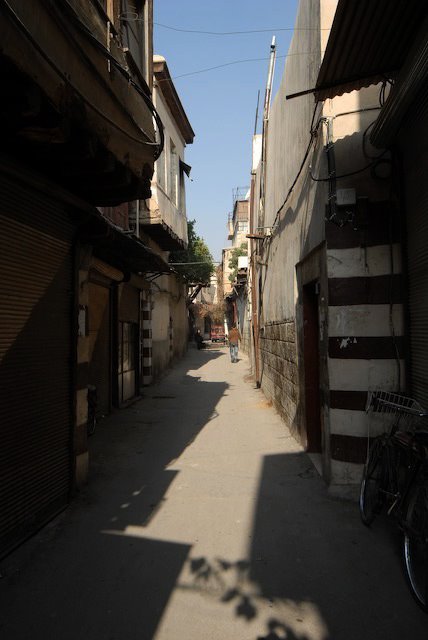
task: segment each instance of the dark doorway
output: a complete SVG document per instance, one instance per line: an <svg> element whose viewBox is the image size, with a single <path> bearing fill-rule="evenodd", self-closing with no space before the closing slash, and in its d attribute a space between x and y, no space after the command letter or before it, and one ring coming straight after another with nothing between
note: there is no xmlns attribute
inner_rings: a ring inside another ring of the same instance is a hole
<svg viewBox="0 0 428 640"><path fill-rule="evenodd" d="M303 311L304 333L304 365L305 387L305 405L307 440L307 452L320 453L322 449L320 408L320 382L319 359L319 325L318 302L318 282L313 282L303 287Z"/></svg>
<svg viewBox="0 0 428 640"><path fill-rule="evenodd" d="M111 304L110 285L109 281L102 282L95 272L91 272L89 286L89 359L88 382L97 388L97 419L109 414L111 407Z"/></svg>
<svg viewBox="0 0 428 640"><path fill-rule="evenodd" d="M118 360L119 398L120 405L135 397L137 392L137 387L138 339L139 333L138 328L138 324L133 322L119 322Z"/></svg>

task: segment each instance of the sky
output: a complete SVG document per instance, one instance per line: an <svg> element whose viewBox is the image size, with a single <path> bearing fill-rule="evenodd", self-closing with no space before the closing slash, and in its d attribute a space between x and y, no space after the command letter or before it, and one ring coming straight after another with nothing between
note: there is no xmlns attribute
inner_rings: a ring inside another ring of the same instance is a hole
<svg viewBox="0 0 428 640"><path fill-rule="evenodd" d="M297 10L298 0L197 0L154 0L154 53L165 57L177 91L195 134L194 144L186 146L185 161L192 166L191 179L186 186L187 218L196 220L196 233L205 239L215 261L221 260L221 249L231 245L227 238L227 218L233 207L233 189L248 186L250 182L252 137L254 130L258 91L260 90L258 132L261 132L261 117L272 36L276 35L277 53L273 90L274 95L282 76L287 52L290 44ZM215 35L204 33L192 33L188 31L234 32L253 30L267 30L263 32L228 35ZM229 62L255 58L262 60L233 64ZM194 73L218 65L227 65L213 70Z"/></svg>

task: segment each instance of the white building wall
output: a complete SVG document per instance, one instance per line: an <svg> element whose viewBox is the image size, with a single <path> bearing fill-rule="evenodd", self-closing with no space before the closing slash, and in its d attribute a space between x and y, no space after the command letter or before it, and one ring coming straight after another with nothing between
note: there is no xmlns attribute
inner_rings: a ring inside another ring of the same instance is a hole
<svg viewBox="0 0 428 640"><path fill-rule="evenodd" d="M164 125L165 137L165 147L160 157L155 163L155 171L152 183L152 197L149 202L149 211L142 211L142 223L154 223L165 222L176 235L187 244L187 223L185 203L185 178L182 172L178 171L178 206L171 201L171 183L170 171L171 141L175 148L178 158L184 160L185 143L160 92L154 88L154 103ZM161 162L164 170L160 171Z"/></svg>
<svg viewBox="0 0 428 640"><path fill-rule="evenodd" d="M151 287L153 307L151 316L152 326L152 371L154 379L158 378L174 361L186 352L188 340L188 314L186 304L186 288L181 281L172 276L162 276L155 280Z"/></svg>
<svg viewBox="0 0 428 640"><path fill-rule="evenodd" d="M363 133L379 113L379 87L372 87L338 97L316 106L312 94L288 100L286 96L315 86L328 32L334 16L337 0L301 0L294 34L279 90L273 101L269 120L266 163L266 192L263 225L273 227L272 236L259 243L255 287L259 296L261 385L303 444L308 444L309 425L306 419L304 352L303 295L305 285L316 281L318 289L319 359L323 473L334 491L347 490L361 471L364 425L368 426L362 403L367 390L380 387L396 389L405 382L399 343L404 332L400 292L388 299L387 289L399 284L401 269L400 241L395 236L390 248L388 223L382 227L379 221L393 219L394 206L390 201L390 180L375 180L369 171L359 171L369 163L363 148ZM312 180L327 177L327 123L334 148L337 175L357 173L337 180L336 188L355 188L358 203L354 217L340 228L338 217L328 223L329 182ZM254 210L259 212L261 169L257 168ZM317 131L305 162L312 131Z"/></svg>

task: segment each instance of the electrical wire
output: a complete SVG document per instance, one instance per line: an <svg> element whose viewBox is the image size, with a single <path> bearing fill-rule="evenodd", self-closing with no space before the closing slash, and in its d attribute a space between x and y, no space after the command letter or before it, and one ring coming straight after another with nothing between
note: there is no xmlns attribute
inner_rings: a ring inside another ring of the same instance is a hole
<svg viewBox="0 0 428 640"><path fill-rule="evenodd" d="M324 178L318 178L314 176L311 171L310 174L311 179L315 182L329 182L332 178L339 179L348 177L359 174L374 166L377 162L373 162L360 169L354 171L339 175L331 175Z"/></svg>
<svg viewBox="0 0 428 640"><path fill-rule="evenodd" d="M363 135L363 152L366 157L374 160L368 164L360 169L343 174L339 175L330 175L324 178L316 177L310 172L311 179L315 182L329 182L332 178L339 179L348 177L362 173L367 170L378 165L380 159L384 157L390 150L386 149L381 153L377 156L373 157L366 155L365 148L365 137L369 129L373 126L376 121L372 121L366 129Z"/></svg>
<svg viewBox="0 0 428 640"><path fill-rule="evenodd" d="M1 3L17 26L24 34L33 46L49 65L53 68L60 78L74 90L85 103L104 119L109 122L112 126L139 144L158 147L159 156L163 147L163 125L159 131L161 139L160 143L148 141L144 141L131 134L110 118L99 108L90 101L70 80L67 76L42 48L32 35L20 18L6 0L0 0ZM115 66L119 67L126 75L128 80L144 98L147 105L147 98L139 87L133 82L128 73L98 41L88 29L89 34L104 51L114 60ZM156 120L155 108L149 99L152 112ZM148 135L139 127L139 129L146 137ZM156 112L159 122L161 122L160 118ZM86 28L86 26L81 23Z"/></svg>
<svg viewBox="0 0 428 640"><path fill-rule="evenodd" d="M203 73L211 71L217 69L238 64L250 62L267 61L271 58L261 57L259 58L252 58L232 61L211 67L202 69L173 76L172 79L175 80L180 78ZM301 55L318 55L318 52L301 52L297 53L294 53L283 55L276 56L277 59L283 59L294 56Z"/></svg>
<svg viewBox="0 0 428 640"><path fill-rule="evenodd" d="M281 212L286 203L291 195L298 180L302 172L310 152L312 146L317 136L317 132L320 124L324 119L320 117L315 127L314 126L315 118L319 103L316 102L313 113L310 128L310 139L297 174L290 187L284 200L281 205L278 209L272 226L272 235L270 236L270 240L273 236L273 231L275 227Z"/></svg>
<svg viewBox="0 0 428 640"><path fill-rule="evenodd" d="M108 81L100 74L98 69L91 59L89 55L87 55L78 42L70 32L67 25L62 17L56 11L54 18L67 38L71 37L76 46L76 52L81 57L92 72L99 80L106 90L122 111L132 122L137 130L145 135L149 144L157 144L152 142L150 135L142 129L132 115L126 108L124 103L112 89ZM46 0L47 5L51 6L51 2ZM54 9L57 9L57 5L54 5Z"/></svg>
<svg viewBox="0 0 428 640"><path fill-rule="evenodd" d="M247 30L242 30L219 32L213 31L197 30L185 29L171 26L156 22L153 22L153 25L177 32L198 34L220 36L239 35L243 34L264 33L283 32L306 31L330 31L329 28L296 28L292 27L286 28L259 29Z"/></svg>
<svg viewBox="0 0 428 640"><path fill-rule="evenodd" d="M331 174L325 178L315 178L311 171L310 174L311 179L315 182L327 182L334 178L335 180L360 174L369 169L375 167L379 164L379 160L381 160L389 150L386 149L375 157L368 154L366 146L366 138L370 130L376 122L374 119L366 128L363 133L362 140L362 145L363 155L368 159L373 161L360 169L347 173L339 175L339 176ZM382 108L384 100L384 94L387 81L385 80L382 84L379 96L380 107L371 107L360 109L355 111L339 113L334 116L334 118L345 115L351 115L352 113L372 111L376 111Z"/></svg>
<svg viewBox="0 0 428 640"><path fill-rule="evenodd" d="M95 45L118 71L124 76L127 81L142 98L150 110L158 127L158 132L160 139L159 143L154 142L146 143L154 146L158 145L159 149L155 158L156 159L159 157L163 149L164 143L163 123L152 101L141 88L132 78L128 71L123 67L103 44L97 39L89 28L80 19L74 8L69 2L68 0L65 0L63 6L69 9L69 14L80 29L82 29Z"/></svg>

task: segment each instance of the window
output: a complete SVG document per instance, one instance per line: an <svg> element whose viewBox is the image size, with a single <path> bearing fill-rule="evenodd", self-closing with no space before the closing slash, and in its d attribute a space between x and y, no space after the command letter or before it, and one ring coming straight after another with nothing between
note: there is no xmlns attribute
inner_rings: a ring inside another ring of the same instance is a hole
<svg viewBox="0 0 428 640"><path fill-rule="evenodd" d="M164 191L166 187L165 180L165 152L164 150L156 162L156 175L157 183Z"/></svg>
<svg viewBox="0 0 428 640"><path fill-rule="evenodd" d="M172 202L176 206L178 206L178 183L179 177L178 164L178 156L175 145L171 139L170 142L170 156L169 179L169 195Z"/></svg>
<svg viewBox="0 0 428 640"><path fill-rule="evenodd" d="M146 74L145 53L144 5L144 0L122 0L121 5L122 9L121 14L122 35L124 47L128 49L136 65L145 78Z"/></svg>
<svg viewBox="0 0 428 640"><path fill-rule="evenodd" d="M240 221L239 223L238 221L238 232L246 232L248 229L248 222L244 221Z"/></svg>

